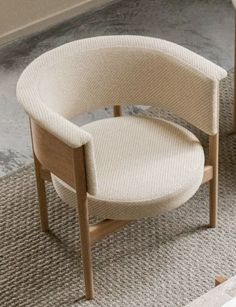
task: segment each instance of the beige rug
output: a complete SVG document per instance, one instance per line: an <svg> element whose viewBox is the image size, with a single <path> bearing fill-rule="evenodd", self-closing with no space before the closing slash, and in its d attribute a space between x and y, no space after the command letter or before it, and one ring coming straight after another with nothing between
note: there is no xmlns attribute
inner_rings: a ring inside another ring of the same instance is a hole
<svg viewBox="0 0 236 307"><path fill-rule="evenodd" d="M40 233L34 174L32 166L28 166L0 180L0 307L32 307L65 306L69 307L84 306L166 306L170 307L183 306L212 287L214 283L214 277L219 274L230 276L236 273L236 136L228 136L232 123L232 72L229 76L221 85L221 131L219 225L218 229L208 229L208 190L206 185L201 187L196 196L179 209L156 218L141 220L128 226L94 246L93 253L96 299L87 303L83 297L83 283L79 249L79 230L76 222L75 211L62 203L55 193L51 185L48 186L48 194L51 234ZM153 114L154 110L147 112Z"/></svg>

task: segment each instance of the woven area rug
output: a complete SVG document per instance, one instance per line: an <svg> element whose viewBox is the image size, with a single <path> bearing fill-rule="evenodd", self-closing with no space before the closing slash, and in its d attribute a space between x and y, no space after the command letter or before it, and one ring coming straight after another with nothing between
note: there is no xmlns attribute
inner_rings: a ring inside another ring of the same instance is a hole
<svg viewBox="0 0 236 307"><path fill-rule="evenodd" d="M47 189L49 206L50 234L40 233L36 190L33 166L28 166L0 180L0 307L31 307L66 306L70 307L85 306L165 306L171 307L183 306L213 287L215 276L219 274L229 276L236 275L236 136L228 136L232 126L232 93L233 75L231 71L228 78L221 83L221 121L219 220L219 226L215 229L208 229L208 192L207 185L202 186L195 196L179 209L155 218L141 220L131 224L92 247L96 296L94 300L89 302L84 299L82 271L80 260L79 233L75 210L62 203L49 183ZM160 111L152 109L143 111L151 116ZM198 134L205 145L207 138Z"/></svg>

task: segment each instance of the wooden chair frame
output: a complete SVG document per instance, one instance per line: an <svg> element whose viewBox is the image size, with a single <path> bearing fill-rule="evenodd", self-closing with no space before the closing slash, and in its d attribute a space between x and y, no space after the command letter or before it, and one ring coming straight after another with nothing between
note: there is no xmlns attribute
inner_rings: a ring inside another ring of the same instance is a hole
<svg viewBox="0 0 236 307"><path fill-rule="evenodd" d="M47 210L45 182L51 179L50 173L53 173L75 189L77 194L77 207L80 230L82 259L84 272L85 292L86 299L91 299L94 297L91 249L92 244L102 239L109 234L119 229L131 221L124 220L105 220L95 225L89 225L89 217L87 201L87 188L85 164L84 147L76 148L72 148L67 145L44 129L31 119L30 121L33 152L34 158L37 187L39 202L41 225L42 231L47 232L49 227ZM218 134L209 137L209 164L205 166L202 183L209 182L210 194L210 204L209 227L216 227L217 223L218 187L218 153L219 139ZM120 116L122 112L120 106L114 106L114 116Z"/></svg>

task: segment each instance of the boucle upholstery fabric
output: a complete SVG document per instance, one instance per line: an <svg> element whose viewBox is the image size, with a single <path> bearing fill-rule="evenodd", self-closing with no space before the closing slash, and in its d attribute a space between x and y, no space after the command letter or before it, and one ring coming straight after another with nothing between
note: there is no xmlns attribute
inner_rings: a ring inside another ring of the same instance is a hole
<svg viewBox="0 0 236 307"><path fill-rule="evenodd" d="M158 39L138 36L105 36L80 40L67 44L45 53L28 66L21 76L17 86L17 97L29 115L41 126L70 146L75 148L85 145L86 169L89 194L96 196L100 193L98 184L96 167L100 167L94 156L94 140L90 132L71 123L69 119L79 114L101 106L137 104L163 107L189 122L209 135L215 135L218 130L218 93L219 81L227 75L226 71L218 66L188 50L173 43ZM140 142L140 147L144 146Z"/></svg>
<svg viewBox="0 0 236 307"><path fill-rule="evenodd" d="M132 116L100 120L86 125L82 128L91 134L94 140L95 157L97 164L98 193L94 196L88 195L89 212L91 216L114 219L138 219L143 217L154 216L180 206L192 196L198 189L202 181L204 169L204 153L201 145L195 136L187 130L175 124L163 120ZM53 184L60 197L67 203L76 206L76 192L55 176L53 176Z"/></svg>
<svg viewBox="0 0 236 307"><path fill-rule="evenodd" d="M193 124L207 133L216 134L218 126L217 110L218 88L218 81L226 76L226 71L216 65L188 50L173 43L158 39L138 36L105 36L80 40L64 45L46 53L35 60L24 72L19 82L17 90L19 99L25 106L29 113L33 116L37 116L35 110L38 104L48 107L60 114L69 118L97 107L106 105L125 104L140 104L164 107ZM75 137L74 142L70 140L71 145L78 146L78 142L85 143L87 137L82 134L81 138Z"/></svg>

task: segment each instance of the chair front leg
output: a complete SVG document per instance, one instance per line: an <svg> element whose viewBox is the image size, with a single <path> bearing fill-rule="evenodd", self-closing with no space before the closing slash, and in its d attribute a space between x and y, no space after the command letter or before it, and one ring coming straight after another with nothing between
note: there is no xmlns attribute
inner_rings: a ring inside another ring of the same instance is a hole
<svg viewBox="0 0 236 307"><path fill-rule="evenodd" d="M83 146L78 148L71 147L40 126L34 121L31 118L31 128L32 142L34 155L36 175L40 204L40 210L42 227L45 232L48 228L48 222L46 202L45 185L44 180L50 180L50 173L53 173L75 189L77 197L77 206L79 218L80 231L82 256L86 294L87 299L93 299L93 281L90 239L89 222L89 218L87 202L87 186L85 160L84 150Z"/></svg>
<svg viewBox="0 0 236 307"><path fill-rule="evenodd" d="M217 134L209 137L209 164L213 166L213 178L209 181L210 199L209 198L210 204L210 217L209 226L213 228L217 226L217 221L218 201L218 165L219 145L219 135Z"/></svg>
<svg viewBox="0 0 236 307"><path fill-rule="evenodd" d="M87 187L86 180L85 165L84 152L83 148L79 148L74 150L74 165L75 183L77 198L77 205L79 220L80 229L81 247L81 251L83 266L85 287L86 299L90 300L94 298L93 281L92 259L91 252L91 245L89 223L89 218L87 198Z"/></svg>
<svg viewBox="0 0 236 307"><path fill-rule="evenodd" d="M47 232L49 228L48 225L48 214L46 196L45 182L44 179L42 177L42 167L34 153L34 159L35 171L37 188L39 205L40 217L41 224L41 228L43 232Z"/></svg>
<svg viewBox="0 0 236 307"><path fill-rule="evenodd" d="M81 212L81 207L87 207L87 200L84 200L83 203L79 203L82 205L78 205L80 230L81 246L81 251L83 266L84 276L86 299L91 300L89 299L93 299L94 295L93 284L93 273L92 264L91 247L89 229L89 224L87 210Z"/></svg>

